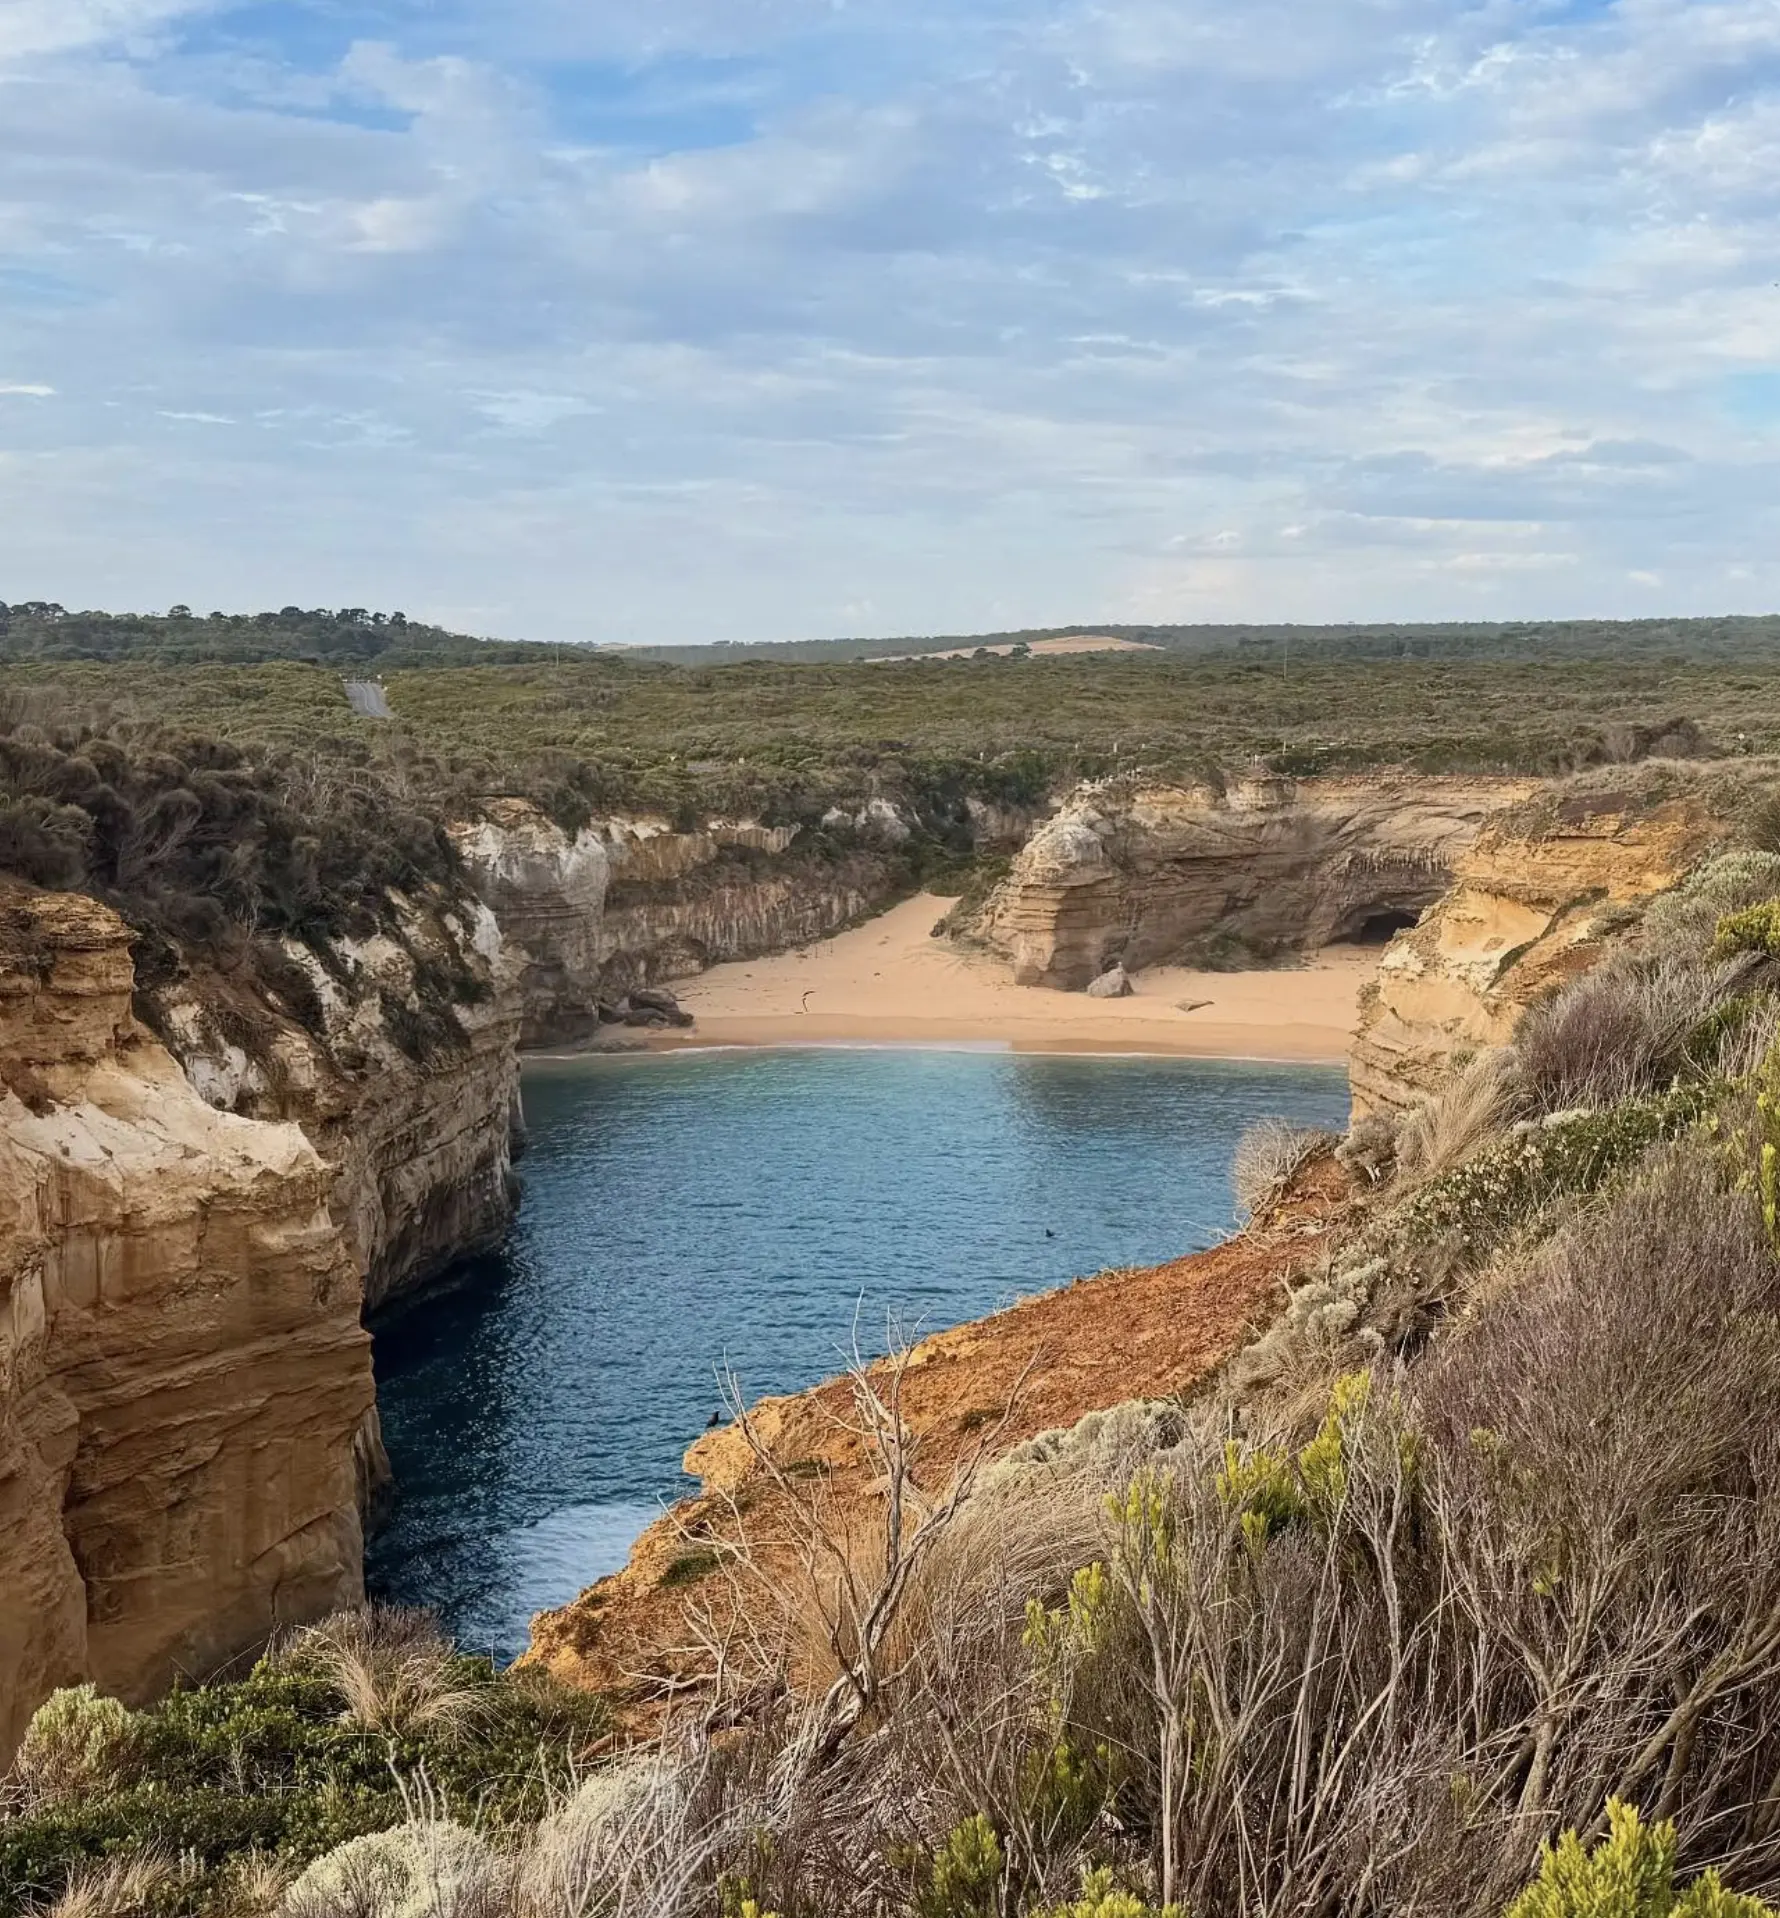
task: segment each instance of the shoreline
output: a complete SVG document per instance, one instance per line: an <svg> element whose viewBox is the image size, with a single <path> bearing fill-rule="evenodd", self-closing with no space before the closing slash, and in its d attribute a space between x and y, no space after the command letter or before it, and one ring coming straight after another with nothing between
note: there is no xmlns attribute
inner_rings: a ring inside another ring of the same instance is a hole
<svg viewBox="0 0 1780 1918"><path fill-rule="evenodd" d="M1360 990L1374 976L1381 948L1336 947L1311 955L1299 966L1222 973L1167 966L1133 975L1134 995L1117 1001L1014 984L1006 962L930 936L952 901L925 892L825 941L771 957L725 963L678 984L681 1005L697 1022L690 1029L657 1031L610 1030L611 1041L586 1047L542 1048L529 1058L798 1047L986 1049L1057 1055L1179 1057L1287 1065L1345 1066L1357 1021Z"/></svg>
<svg viewBox="0 0 1780 1918"><path fill-rule="evenodd" d="M530 1048L520 1055L526 1064L568 1064L590 1059L629 1059L775 1051L829 1051L960 1052L1012 1057L1155 1060L1341 1070L1346 1058L1188 1048L1177 1044L1149 1046L1115 1040L1099 1043L1083 1040L1008 1039L940 1036L852 1037L755 1037L701 1038L695 1031L636 1037L628 1043Z"/></svg>

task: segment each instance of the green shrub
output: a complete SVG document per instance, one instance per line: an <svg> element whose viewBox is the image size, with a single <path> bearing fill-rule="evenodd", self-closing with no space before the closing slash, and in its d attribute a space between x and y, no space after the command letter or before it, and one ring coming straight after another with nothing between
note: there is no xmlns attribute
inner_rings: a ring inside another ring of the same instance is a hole
<svg viewBox="0 0 1780 1918"><path fill-rule="evenodd" d="M964 1820L949 1834L932 1859L927 1879L915 1899L916 1918L996 1918L1004 1869L1002 1844L987 1816L979 1812Z"/></svg>
<svg viewBox="0 0 1780 1918"><path fill-rule="evenodd" d="M1720 917L1710 954L1714 959L1726 959L1745 954L1755 954L1769 958L1780 957L1780 897Z"/></svg>
<svg viewBox="0 0 1780 1918"><path fill-rule="evenodd" d="M1558 1113L1545 1120L1519 1123L1503 1137L1452 1171L1427 1183L1404 1207L1398 1223L1410 1242L1430 1245L1456 1236L1479 1252L1531 1218L1539 1208L1560 1195L1583 1195L1596 1190L1662 1138L1673 1136L1699 1117L1707 1104L1709 1088L1683 1087L1656 1098L1624 1101L1597 1111Z"/></svg>
<svg viewBox="0 0 1780 1918"><path fill-rule="evenodd" d="M1635 1806L1609 1801L1609 1834L1591 1851L1585 1851L1575 1831L1567 1832L1555 1847L1544 1847L1538 1878L1510 1907L1508 1918L1774 1918L1773 1908L1757 1899L1725 1891L1716 1873L1708 1871L1680 1894L1674 1888L1677 1842L1674 1824L1645 1825Z"/></svg>
<svg viewBox="0 0 1780 1918"><path fill-rule="evenodd" d="M313 1645L264 1661L243 1681L176 1692L153 1709L133 1715L129 1764L100 1785L0 1821L0 1912L58 1894L83 1862L129 1857L157 1848L189 1862L169 1912L199 1912L239 1859L255 1853L295 1871L353 1839L400 1825L410 1816L403 1794L423 1778L441 1817L470 1821L498 1837L531 1828L575 1778L582 1753L610 1727L603 1704L530 1674L497 1675L487 1660L450 1655L429 1698L471 1699L474 1707L400 1713L381 1730L368 1730Z"/></svg>
<svg viewBox="0 0 1780 1918"><path fill-rule="evenodd" d="M1773 852L1747 849L1724 853L1693 869L1675 889L1654 899L1645 910L1642 929L1644 947L1661 955L1697 959L1710 948L1720 918L1780 895L1780 856Z"/></svg>
<svg viewBox="0 0 1780 1918"><path fill-rule="evenodd" d="M1110 1870L1100 1866L1085 1873L1080 1897L1070 1903L1045 1908L1034 1914L1032 1918L1185 1918L1183 1907L1170 1905L1158 1909L1128 1890L1118 1886Z"/></svg>
<svg viewBox="0 0 1780 1918"><path fill-rule="evenodd" d="M138 1719L116 1699L100 1695L90 1683L55 1691L32 1717L15 1761L13 1775L32 1807L44 1808L109 1789L122 1780L139 1744Z"/></svg>

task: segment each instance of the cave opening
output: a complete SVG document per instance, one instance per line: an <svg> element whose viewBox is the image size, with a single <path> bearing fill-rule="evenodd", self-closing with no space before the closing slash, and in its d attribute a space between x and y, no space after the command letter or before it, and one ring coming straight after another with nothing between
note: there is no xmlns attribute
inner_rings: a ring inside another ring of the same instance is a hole
<svg viewBox="0 0 1780 1918"><path fill-rule="evenodd" d="M1414 910L1398 908L1382 908L1365 914L1349 937L1353 944L1384 946L1398 933L1416 926L1420 915Z"/></svg>

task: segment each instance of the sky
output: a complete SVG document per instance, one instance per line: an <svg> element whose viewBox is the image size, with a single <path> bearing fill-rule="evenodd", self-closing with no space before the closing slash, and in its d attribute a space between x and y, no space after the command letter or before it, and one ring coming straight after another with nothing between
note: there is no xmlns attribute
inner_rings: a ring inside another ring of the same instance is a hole
<svg viewBox="0 0 1780 1918"><path fill-rule="evenodd" d="M1089 621L1464 619L1769 611L1780 597L1780 0L410 0L0 0L0 598L139 610L361 605L506 637L660 643L971 631Z"/></svg>

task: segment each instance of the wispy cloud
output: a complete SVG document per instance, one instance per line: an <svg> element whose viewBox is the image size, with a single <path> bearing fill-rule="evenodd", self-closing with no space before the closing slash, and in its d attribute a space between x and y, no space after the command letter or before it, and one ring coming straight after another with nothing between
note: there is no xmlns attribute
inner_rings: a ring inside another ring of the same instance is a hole
<svg viewBox="0 0 1780 1918"><path fill-rule="evenodd" d="M560 638L762 637L1106 618L1450 616L1767 607L1779 599L1780 19L1769 0L1477 0L658 0L370 0L347 11L298 1L16 0L0 9L0 361L41 373L56 408L10 408L0 486L0 574L65 603L343 603L476 608L485 627Z"/></svg>

